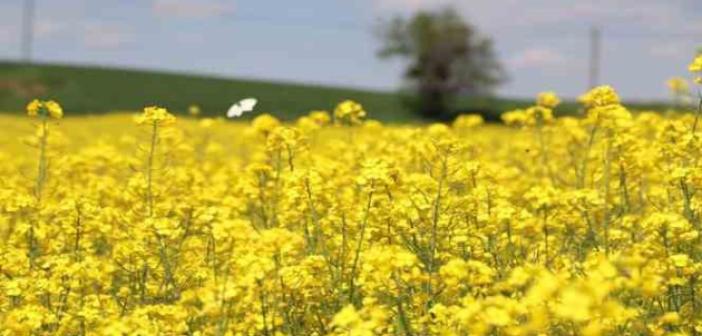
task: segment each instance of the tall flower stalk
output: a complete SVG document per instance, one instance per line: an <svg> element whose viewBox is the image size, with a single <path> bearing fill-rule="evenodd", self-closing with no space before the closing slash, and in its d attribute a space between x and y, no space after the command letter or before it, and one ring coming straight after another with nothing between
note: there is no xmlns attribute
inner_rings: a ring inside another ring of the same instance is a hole
<svg viewBox="0 0 702 336"><path fill-rule="evenodd" d="M38 143L39 153L37 169L37 173L34 186L34 193L39 207L42 202L43 193L47 177L48 169L47 149L50 119L59 119L63 117L63 111L61 106L55 101L42 101L35 99L28 104L26 108L28 117L39 118L40 122L38 132ZM35 226L37 221L31 221L26 236L27 246L30 263L30 267L34 267L36 258L39 254L35 234L36 228ZM40 208L37 208L37 216L40 216Z"/></svg>
<svg viewBox="0 0 702 336"><path fill-rule="evenodd" d="M142 125L148 125L150 129L150 142L147 155L145 171L146 192L145 195L146 210L148 217L153 217L154 213L153 178L154 164L157 147L159 140L159 135L160 129L174 124L177 119L164 108L154 106L144 108L143 114L139 116L135 119L136 123Z"/></svg>
<svg viewBox="0 0 702 336"><path fill-rule="evenodd" d="M49 123L50 119L61 119L63 116L63 109L56 101L42 101L35 99L26 106L28 116L35 118L39 118L40 122L38 133L38 144L39 152L37 173L35 183L34 192L38 201L41 201L44 188L47 176L47 168L48 164L47 155L47 150L49 130Z"/></svg>

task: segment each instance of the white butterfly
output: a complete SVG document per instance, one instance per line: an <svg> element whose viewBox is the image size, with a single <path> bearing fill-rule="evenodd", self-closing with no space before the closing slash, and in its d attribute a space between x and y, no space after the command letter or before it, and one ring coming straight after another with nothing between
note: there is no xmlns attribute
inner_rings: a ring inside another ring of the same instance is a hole
<svg viewBox="0 0 702 336"><path fill-rule="evenodd" d="M252 111L257 103L257 99L253 98L246 98L232 105L228 110L226 116L229 118L235 118L239 117L245 113Z"/></svg>

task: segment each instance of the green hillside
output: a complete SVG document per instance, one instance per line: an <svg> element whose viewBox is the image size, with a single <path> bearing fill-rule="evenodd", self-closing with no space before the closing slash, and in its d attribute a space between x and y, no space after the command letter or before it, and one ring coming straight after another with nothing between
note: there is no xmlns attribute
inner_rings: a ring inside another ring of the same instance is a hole
<svg viewBox="0 0 702 336"><path fill-rule="evenodd" d="M367 91L248 80L239 80L157 72L91 67L48 65L26 65L15 63L0 63L0 110L11 111L22 109L28 100L36 96L59 100L67 112L76 114L95 113L117 110L135 110L147 105L161 105L175 111L185 111L190 104L200 105L205 114L220 115L236 100L250 96L258 98L260 102L257 110L269 112L284 118L291 118L308 112L313 109L331 109L338 100L349 98L359 100L378 118L386 120L406 120L412 116L401 108L398 100L394 95Z"/></svg>
<svg viewBox="0 0 702 336"><path fill-rule="evenodd" d="M258 111L269 112L283 119L289 120L313 110L322 109L330 110L338 102L344 99L353 99L362 103L374 119L395 122L413 121L418 118L404 107L399 96L393 93L288 83L220 78L183 74L95 67L35 64L31 65L11 62L0 62L0 111L10 112L22 110L29 99L37 97L55 99L61 102L68 114L93 114L119 110L136 110L148 105L162 105L176 112L184 112L190 104L198 104L206 115L222 115L233 102L245 97L255 97L259 99ZM506 110L527 106L530 102L522 100L487 98L462 99L457 112L481 113L489 119L496 120L500 113ZM559 109L560 113L576 113L576 104L565 104Z"/></svg>

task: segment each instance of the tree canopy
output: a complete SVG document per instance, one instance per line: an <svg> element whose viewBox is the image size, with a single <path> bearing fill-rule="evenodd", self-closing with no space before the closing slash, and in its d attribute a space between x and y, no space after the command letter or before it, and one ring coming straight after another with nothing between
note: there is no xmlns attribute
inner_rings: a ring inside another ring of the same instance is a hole
<svg viewBox="0 0 702 336"><path fill-rule="evenodd" d="M412 93L407 100L425 118L441 118L449 114L456 97L460 95L489 95L494 88L505 80L505 74L495 56L491 39L482 35L451 8L436 11L420 11L410 18L398 17L381 26L380 33L383 45L378 54L382 57L400 57L409 60L404 76L407 81L408 88Z"/></svg>

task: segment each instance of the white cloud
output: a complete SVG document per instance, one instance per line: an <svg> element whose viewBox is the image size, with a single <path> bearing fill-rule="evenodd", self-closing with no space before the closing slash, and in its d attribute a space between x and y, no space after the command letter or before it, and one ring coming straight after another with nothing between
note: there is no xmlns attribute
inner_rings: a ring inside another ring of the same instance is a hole
<svg viewBox="0 0 702 336"><path fill-rule="evenodd" d="M203 19L225 15L233 12L234 6L232 1L224 1L220 0L216 1L212 0L155 0L153 4L153 11L156 15L164 17L171 17L191 19Z"/></svg>
<svg viewBox="0 0 702 336"><path fill-rule="evenodd" d="M533 68L550 68L562 66L566 64L566 57L561 53L553 49L542 47L534 47L521 51L508 59L507 64L514 69Z"/></svg>
<svg viewBox="0 0 702 336"><path fill-rule="evenodd" d="M89 24L84 27L83 34L83 42L86 47L100 49L108 49L119 48L132 41L134 36L128 29L118 25L100 23L102 24Z"/></svg>

